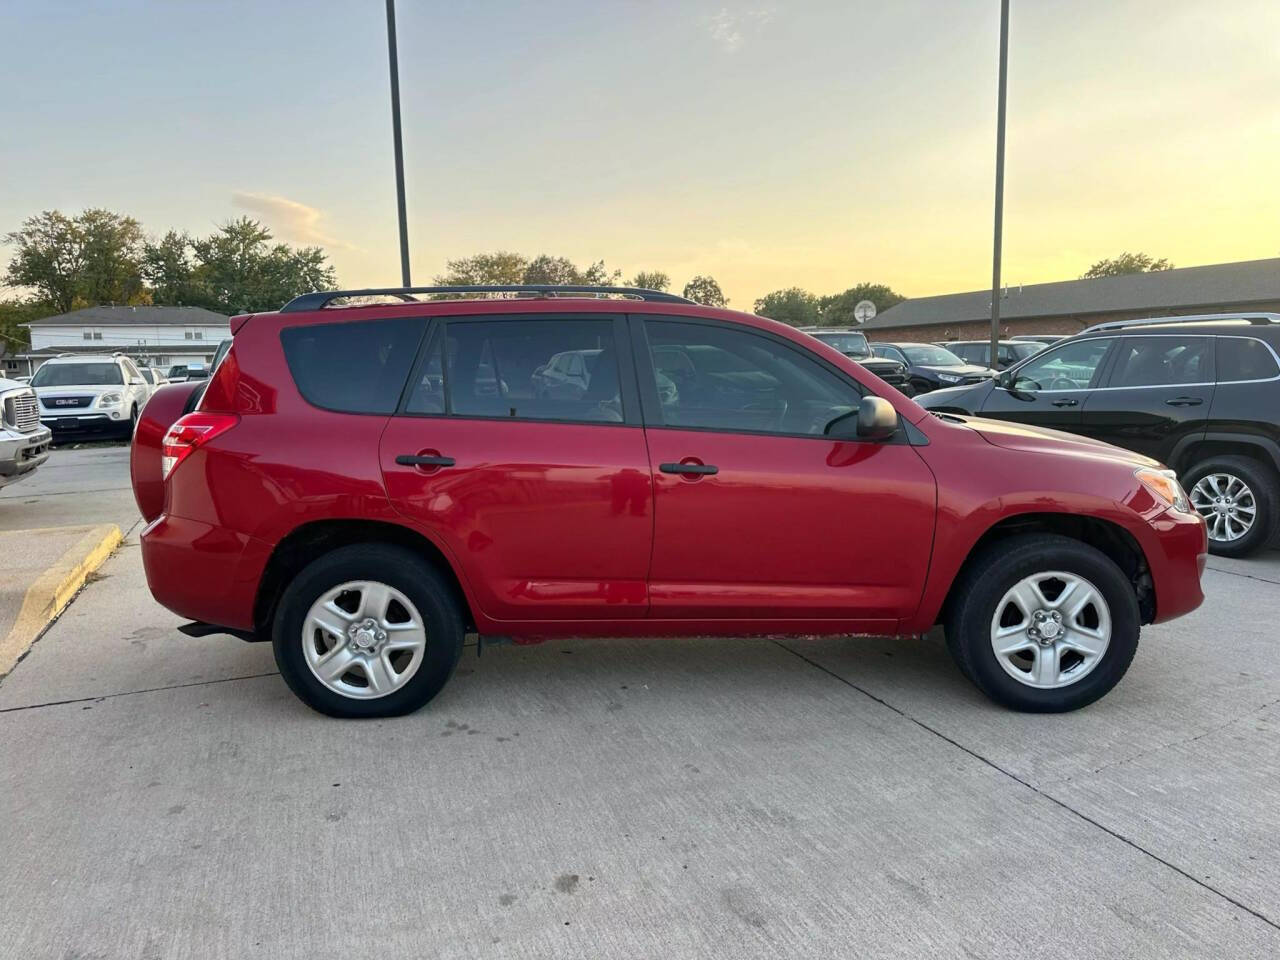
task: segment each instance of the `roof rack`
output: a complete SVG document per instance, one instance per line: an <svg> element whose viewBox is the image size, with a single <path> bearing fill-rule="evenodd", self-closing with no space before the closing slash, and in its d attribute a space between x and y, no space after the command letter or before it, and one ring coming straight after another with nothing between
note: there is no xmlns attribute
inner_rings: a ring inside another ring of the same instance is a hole
<svg viewBox="0 0 1280 960"><path fill-rule="evenodd" d="M298 312L322 309L335 299L372 296L395 296L406 302L418 302L417 294L430 294L524 293L544 297L553 297L563 294L610 294L621 295L644 301L689 304L694 302L678 295L643 288L611 286L540 284L535 285L523 284L499 285L458 285L419 287L404 287L312 292L296 297L281 307L280 312Z"/></svg>
<svg viewBox="0 0 1280 960"><path fill-rule="evenodd" d="M1244 312L1242 313L1227 313L1157 317L1099 323L1091 326L1080 332L1086 333L1140 326L1191 323L1197 323L1242 320L1252 325L1280 324L1280 314L1263 312Z"/></svg>

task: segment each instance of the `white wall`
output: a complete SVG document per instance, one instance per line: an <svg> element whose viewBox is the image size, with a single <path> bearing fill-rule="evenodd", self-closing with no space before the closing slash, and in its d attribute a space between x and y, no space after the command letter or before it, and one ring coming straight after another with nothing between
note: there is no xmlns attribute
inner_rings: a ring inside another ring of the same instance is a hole
<svg viewBox="0 0 1280 960"><path fill-rule="evenodd" d="M59 347L74 350L78 348L116 346L129 350L142 346L153 352L172 352L185 348L198 352L207 343L211 354L220 341L230 336L229 325L103 325L88 326L32 326L30 330L33 350L52 347ZM91 337L86 340L85 331L90 331ZM193 338L187 339L187 332L193 333ZM200 339L194 337L198 332Z"/></svg>

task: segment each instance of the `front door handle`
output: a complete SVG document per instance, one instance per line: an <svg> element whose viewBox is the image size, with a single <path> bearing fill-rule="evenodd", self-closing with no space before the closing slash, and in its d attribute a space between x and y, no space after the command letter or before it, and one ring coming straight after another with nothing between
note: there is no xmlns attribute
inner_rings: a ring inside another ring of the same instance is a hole
<svg viewBox="0 0 1280 960"><path fill-rule="evenodd" d="M396 464L406 466L450 467L456 465L453 457L439 456L407 455L398 455L395 459Z"/></svg>
<svg viewBox="0 0 1280 960"><path fill-rule="evenodd" d="M713 475L718 473L718 467L713 465L694 463L662 463L659 468L661 472L672 474L691 475Z"/></svg>
<svg viewBox="0 0 1280 960"><path fill-rule="evenodd" d="M1197 406L1203 404L1203 398L1184 396L1169 399L1164 402L1168 405L1177 407L1188 406Z"/></svg>
<svg viewBox="0 0 1280 960"><path fill-rule="evenodd" d="M1073 398L1062 398L1052 401L1052 405L1056 407L1073 407L1078 406L1078 400Z"/></svg>

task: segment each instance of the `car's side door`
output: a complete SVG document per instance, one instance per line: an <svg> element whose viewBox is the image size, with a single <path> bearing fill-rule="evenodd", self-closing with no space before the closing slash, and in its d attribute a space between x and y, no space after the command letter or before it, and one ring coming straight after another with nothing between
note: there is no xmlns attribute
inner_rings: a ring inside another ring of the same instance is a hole
<svg viewBox="0 0 1280 960"><path fill-rule="evenodd" d="M984 416L1081 433L1083 405L1104 374L1109 354L1115 342L1115 337L1090 337L1071 341L1042 352L1004 375L989 393L980 412Z"/></svg>
<svg viewBox="0 0 1280 960"><path fill-rule="evenodd" d="M389 421L380 441L380 461L387 492L396 509L457 559L484 615L499 621L574 621L644 617L647 605L646 585L652 534L652 485L625 319L614 316L540 314L454 317L436 320L398 412ZM556 354L598 350L589 384L577 397L546 395L533 374Z"/></svg>
<svg viewBox="0 0 1280 960"><path fill-rule="evenodd" d="M826 432L835 419L856 410L865 391L856 380L790 341L738 325L703 319L635 316L632 321L655 498L653 556L649 572L650 618L737 621L825 620L842 623L842 629L890 630L918 604L931 550L936 500L935 478L909 443L905 427L890 441L874 442L835 438ZM682 370L679 379L660 372Z"/></svg>
<svg viewBox="0 0 1280 960"><path fill-rule="evenodd" d="M1214 337L1173 333L1124 336L1119 340L1103 386L1091 392L1083 407L1080 432L1168 463L1175 448L1203 436L1215 391Z"/></svg>

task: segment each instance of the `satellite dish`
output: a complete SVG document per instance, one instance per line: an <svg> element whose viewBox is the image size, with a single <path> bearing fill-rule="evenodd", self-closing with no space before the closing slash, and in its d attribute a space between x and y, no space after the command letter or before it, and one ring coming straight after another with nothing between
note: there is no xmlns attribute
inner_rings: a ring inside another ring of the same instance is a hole
<svg viewBox="0 0 1280 960"><path fill-rule="evenodd" d="M868 300L862 300L855 305L854 312L854 317L859 324L864 323L876 316L876 307L874 303Z"/></svg>

